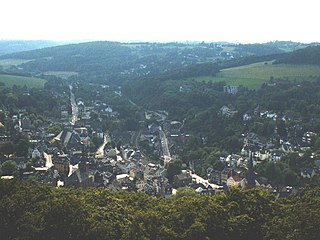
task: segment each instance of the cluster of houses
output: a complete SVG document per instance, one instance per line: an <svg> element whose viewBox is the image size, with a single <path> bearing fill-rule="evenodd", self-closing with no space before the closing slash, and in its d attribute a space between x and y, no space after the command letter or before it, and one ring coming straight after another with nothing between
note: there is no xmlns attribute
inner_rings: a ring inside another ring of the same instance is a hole
<svg viewBox="0 0 320 240"><path fill-rule="evenodd" d="M190 162L189 167L183 166L183 171L173 177L173 182L169 183L166 174L164 154L168 157L167 162L180 155L182 150L190 135L182 131L184 122L166 120L168 113L161 111L156 112L150 111L145 112L145 119L150 120L155 119L157 120L137 132L121 132L117 131L109 132L103 132L102 123L99 116L104 115L111 118L115 118L119 115L111 106L99 101L88 107L82 99L77 99L77 110L78 118L75 124L68 122L70 118L70 109L66 106L61 106L61 122L64 128L57 134L46 133L49 126L44 126L34 130L30 120L23 110L0 124L0 128L11 127L18 133L25 133L29 135L33 148L29 150L29 158L10 158L0 159L2 163L7 160L14 160L20 170L20 177L25 178L34 177L45 183L50 183L54 186L95 187L103 187L110 188L116 191L123 190L143 192L153 196L169 197L177 188L190 187L200 194L212 194L230 187L247 187L251 184L263 187L272 192L291 192L293 188L277 189L268 184L258 183L252 175L252 170L254 166L264 161L278 162L286 153L295 151L303 152L311 148L313 140L316 136L315 132L305 131L297 125L288 129L288 138L281 138L275 129L275 133L272 138L267 140L252 132L244 134L244 143L240 154L230 154L219 158L227 166L220 171L211 168L207 168L207 177L203 178L194 173L196 161ZM267 118L274 121L280 118L286 122L286 118L273 112L256 109L251 113L249 112L243 115L243 122L250 121L253 117ZM222 106L218 113L227 118L231 118L238 113L232 106ZM152 154L160 159L156 164L145 160L145 150L138 145L144 142ZM301 178L311 178L320 171L315 168L301 169ZM11 141L13 137L2 134L0 138L0 144ZM228 86L223 90L234 95L239 89ZM93 138L99 139L101 146L92 148ZM111 139L122 144L117 146L112 146ZM28 162L32 162L32 168L26 166ZM315 163L320 166L320 160Z"/></svg>

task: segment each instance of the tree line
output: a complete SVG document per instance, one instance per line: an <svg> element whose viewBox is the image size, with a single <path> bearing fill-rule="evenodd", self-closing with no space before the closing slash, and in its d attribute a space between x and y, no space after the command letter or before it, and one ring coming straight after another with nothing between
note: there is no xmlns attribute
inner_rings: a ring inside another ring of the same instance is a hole
<svg viewBox="0 0 320 240"><path fill-rule="evenodd" d="M270 239L310 239L319 239L320 200L319 189L305 190L286 199L278 199L274 196L261 189L232 189L224 194L208 195L190 195L186 191L169 200L154 198L143 193L113 192L109 190L98 188L83 189L79 188L55 188L29 180L22 182L18 180L0 181L0 231L2 239L220 239L253 239L257 240Z"/></svg>

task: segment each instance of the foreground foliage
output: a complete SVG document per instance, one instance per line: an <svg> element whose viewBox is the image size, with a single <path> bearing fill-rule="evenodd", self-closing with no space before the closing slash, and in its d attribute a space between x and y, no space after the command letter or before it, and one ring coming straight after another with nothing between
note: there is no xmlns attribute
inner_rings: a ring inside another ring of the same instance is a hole
<svg viewBox="0 0 320 240"><path fill-rule="evenodd" d="M105 189L55 188L32 181L22 182L16 180L12 181L0 181L0 233L2 239L319 239L317 228L319 222L320 208L320 189L306 190L297 195L287 199L276 201L274 196L260 189L253 189L247 190L233 189L225 194L219 194L215 196L192 196L175 198L171 200L156 199L142 193L114 192Z"/></svg>

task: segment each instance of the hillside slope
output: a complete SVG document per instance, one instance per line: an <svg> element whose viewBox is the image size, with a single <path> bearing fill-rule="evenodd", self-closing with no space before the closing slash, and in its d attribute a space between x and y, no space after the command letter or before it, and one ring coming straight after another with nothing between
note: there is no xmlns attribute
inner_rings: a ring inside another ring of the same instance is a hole
<svg viewBox="0 0 320 240"><path fill-rule="evenodd" d="M293 50L297 47L303 47L303 44L274 43L256 44L209 43L127 43L100 41L66 45L23 52L0 56L0 59L30 60L18 66L22 71L33 74L32 75L55 71L78 72L78 80L106 83L111 81L117 83L122 80L133 79L149 75L156 75L160 73L164 73L197 64L217 62L231 61L231 65L234 64L234 60L238 60L237 66L242 63L242 58L251 57L263 57L267 55L278 54L286 52L282 48L286 47L287 51Z"/></svg>
<svg viewBox="0 0 320 240"><path fill-rule="evenodd" d="M17 52L27 51L37 49L55 46L61 44L61 43L51 41L33 40L0 40L0 56Z"/></svg>
<svg viewBox="0 0 320 240"><path fill-rule="evenodd" d="M286 54L279 57L275 63L279 63L296 64L307 64L320 65L320 46L313 46L297 50Z"/></svg>

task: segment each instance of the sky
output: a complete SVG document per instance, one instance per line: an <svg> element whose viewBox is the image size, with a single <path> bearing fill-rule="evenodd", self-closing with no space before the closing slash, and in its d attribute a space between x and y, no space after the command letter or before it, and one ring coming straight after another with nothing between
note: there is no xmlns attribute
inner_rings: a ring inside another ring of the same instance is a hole
<svg viewBox="0 0 320 240"><path fill-rule="evenodd" d="M0 39L46 40L63 41L86 40L133 41L154 41L158 42L179 41L196 41L215 42L222 41L242 43L259 43L273 41L294 41L307 43L320 41L319 20L318 0L187 0L2 0L0 18Z"/></svg>

